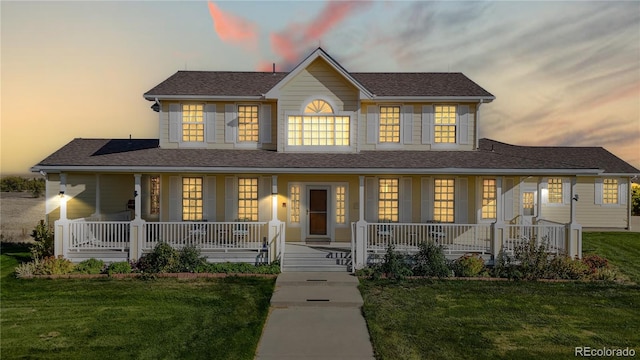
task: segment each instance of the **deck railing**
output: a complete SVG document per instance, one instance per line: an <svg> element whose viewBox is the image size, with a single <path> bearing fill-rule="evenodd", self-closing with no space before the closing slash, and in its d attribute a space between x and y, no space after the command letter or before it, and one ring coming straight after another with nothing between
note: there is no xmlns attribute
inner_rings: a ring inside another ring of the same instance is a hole
<svg viewBox="0 0 640 360"><path fill-rule="evenodd" d="M543 246L547 249L547 253L560 254L566 253L566 229L565 225L546 223L548 224L528 225L506 225L505 233L505 237L502 250L509 253L513 252L516 247L523 244L530 243L536 247Z"/></svg>
<svg viewBox="0 0 640 360"><path fill-rule="evenodd" d="M124 251L129 248L130 228L130 222L126 221L89 221L80 220L69 222L69 231L70 239L69 250L75 251L82 250L117 250Z"/></svg>
<svg viewBox="0 0 640 360"><path fill-rule="evenodd" d="M245 249L258 250L267 245L263 241L267 234L266 222L146 222L143 231L145 238L142 247L142 251L150 251L160 242L165 242L175 248L179 249L187 245L193 245L203 250L216 250Z"/></svg>
<svg viewBox="0 0 640 360"><path fill-rule="evenodd" d="M396 250L412 252L417 251L419 243L427 241L442 246L445 254L461 254L469 252L475 252L483 254L491 252L491 226L487 224L455 224L433 223L367 223L367 239L366 247L367 251L376 251L385 249L392 244Z"/></svg>

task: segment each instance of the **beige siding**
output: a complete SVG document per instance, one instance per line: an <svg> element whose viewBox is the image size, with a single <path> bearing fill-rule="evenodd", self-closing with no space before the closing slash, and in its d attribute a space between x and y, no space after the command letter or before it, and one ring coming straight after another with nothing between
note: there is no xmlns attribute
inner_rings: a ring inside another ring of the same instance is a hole
<svg viewBox="0 0 640 360"><path fill-rule="evenodd" d="M277 134L279 139L283 139L278 144L278 151L284 151L285 142L286 142L285 130L286 114L291 113L299 114L306 102L311 100L315 96L323 97L331 100L335 106L334 112L339 113L346 112L350 113L352 124L350 128L352 132L357 130L359 103L359 91L323 60L318 59L313 62L305 69L283 86L279 102L278 113L278 129Z"/></svg>
<svg viewBox="0 0 640 360"><path fill-rule="evenodd" d="M579 200L577 203L577 222L584 227L599 227L626 228L628 225L628 209L627 205L595 205L595 177L580 177L577 182L576 193L579 194Z"/></svg>

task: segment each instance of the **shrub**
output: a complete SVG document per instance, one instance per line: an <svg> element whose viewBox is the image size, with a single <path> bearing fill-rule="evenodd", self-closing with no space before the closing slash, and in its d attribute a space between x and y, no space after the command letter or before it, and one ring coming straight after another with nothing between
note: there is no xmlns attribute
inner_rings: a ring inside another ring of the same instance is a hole
<svg viewBox="0 0 640 360"><path fill-rule="evenodd" d="M61 256L57 257L49 256L44 258L40 261L35 261L36 265L36 274L41 275L62 275L69 274L73 272L74 266L72 262L67 259L65 259Z"/></svg>
<svg viewBox="0 0 640 360"><path fill-rule="evenodd" d="M476 276L481 273L484 268L484 261L481 257L474 254L469 254L461 257L455 260L452 264L452 269L457 277L472 277Z"/></svg>
<svg viewBox="0 0 640 360"><path fill-rule="evenodd" d="M131 266L128 261L123 261L119 262L115 262L110 264L107 269L107 272L110 276L114 274L127 274L132 272L132 270Z"/></svg>
<svg viewBox="0 0 640 360"><path fill-rule="evenodd" d="M577 280L584 279L589 271L588 265L579 260L575 260L567 256L555 256L550 262L546 273L544 277L552 279L566 279Z"/></svg>
<svg viewBox="0 0 640 360"><path fill-rule="evenodd" d="M494 266L492 274L493 276L498 277L505 278L513 280L518 280L522 278L522 274L515 265L513 257L501 250L499 253Z"/></svg>
<svg viewBox="0 0 640 360"><path fill-rule="evenodd" d="M19 264L15 269L15 276L18 278L26 278L31 277L36 274L36 263L37 262L33 261L32 262L28 262Z"/></svg>
<svg viewBox="0 0 640 360"><path fill-rule="evenodd" d="M603 281L607 281L611 282L616 281L622 281L629 280L620 274L614 269L610 268L598 268L594 272L589 274L588 278L591 280Z"/></svg>
<svg viewBox="0 0 640 360"><path fill-rule="evenodd" d="M224 263L205 263L199 266L198 272L217 273L221 273L232 274L236 273L251 274L276 274L280 273L280 264L277 262L270 264L255 265L247 263L234 263L226 262Z"/></svg>
<svg viewBox="0 0 640 360"><path fill-rule="evenodd" d="M584 257L583 256L582 262L588 266L589 270L590 273L594 273L598 271L596 270L603 269L607 269L609 268L609 264L607 259L603 257L593 254L591 254Z"/></svg>
<svg viewBox="0 0 640 360"><path fill-rule="evenodd" d="M181 272L197 272L197 271L205 261L204 257L200 257L201 252L199 248L194 245L187 245L181 249L178 253L178 261L174 271Z"/></svg>
<svg viewBox="0 0 640 360"><path fill-rule="evenodd" d="M154 248L152 252L141 257L136 267L142 272L153 273L158 273L173 272L179 262L178 257L178 252L165 242L159 242Z"/></svg>
<svg viewBox="0 0 640 360"><path fill-rule="evenodd" d="M413 256L414 264L413 269L413 274L419 276L428 276L447 277L449 274L449 269L442 247L429 242L423 242L419 244L419 251Z"/></svg>
<svg viewBox="0 0 640 360"><path fill-rule="evenodd" d="M33 259L41 259L48 256L53 256L54 252L54 234L51 228L44 223L44 220L40 220L39 224L37 224L31 234L31 236L34 240L34 244L30 248L32 255Z"/></svg>
<svg viewBox="0 0 640 360"><path fill-rule="evenodd" d="M407 263L407 256L395 251L393 245L389 245L385 254L382 262L376 269L385 276L390 279L394 279L399 280L412 275L412 271Z"/></svg>
<svg viewBox="0 0 640 360"><path fill-rule="evenodd" d="M90 258L92 259L85 260L79 263L75 267L74 272L81 274L99 274L103 272L105 267L104 261L95 259L96 258Z"/></svg>
<svg viewBox="0 0 640 360"><path fill-rule="evenodd" d="M514 247L514 259L519 271L522 275L522 277L528 280L533 280L541 278L544 276L549 260L549 258L545 244L536 245L534 237L533 238Z"/></svg>

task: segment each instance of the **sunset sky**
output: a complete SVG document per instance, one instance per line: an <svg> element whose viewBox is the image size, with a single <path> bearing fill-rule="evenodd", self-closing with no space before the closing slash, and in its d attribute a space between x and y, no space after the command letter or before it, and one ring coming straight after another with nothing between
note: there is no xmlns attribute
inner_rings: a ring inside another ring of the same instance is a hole
<svg viewBox="0 0 640 360"><path fill-rule="evenodd" d="M158 138L158 118L141 94L179 70L225 70L238 71L269 70L274 61L278 71L286 71L320 45L350 72L462 72L498 98L482 108L480 136L519 145L557 145L602 146L640 169L640 1L614 2L310 2L304 1L262 2L23 2L0 2L1 19L1 174L26 174L32 166L74 138Z"/></svg>

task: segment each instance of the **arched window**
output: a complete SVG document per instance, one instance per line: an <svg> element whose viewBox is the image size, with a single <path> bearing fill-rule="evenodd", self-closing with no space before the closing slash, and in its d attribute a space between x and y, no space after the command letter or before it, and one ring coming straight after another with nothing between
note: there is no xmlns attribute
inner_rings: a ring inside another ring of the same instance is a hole
<svg viewBox="0 0 640 360"><path fill-rule="evenodd" d="M333 113L333 109L332 108L326 101L318 99L311 101L306 107L304 111L305 114L313 113L317 114L324 113Z"/></svg>

